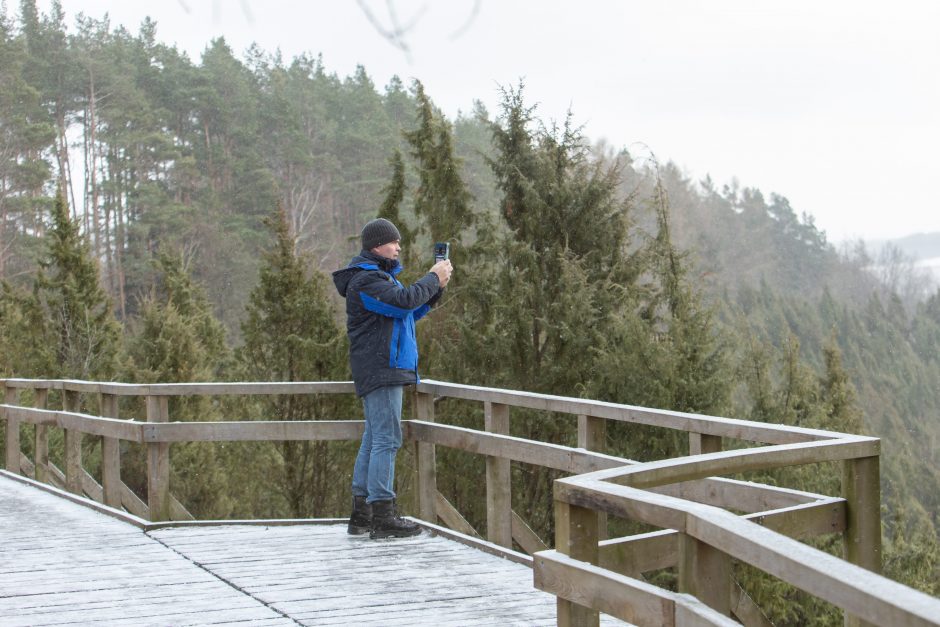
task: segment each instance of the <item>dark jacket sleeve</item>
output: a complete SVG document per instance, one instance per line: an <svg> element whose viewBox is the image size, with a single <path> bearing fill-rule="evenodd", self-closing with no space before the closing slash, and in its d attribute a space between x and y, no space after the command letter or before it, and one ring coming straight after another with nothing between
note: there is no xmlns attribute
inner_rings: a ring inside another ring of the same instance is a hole
<svg viewBox="0 0 940 627"><path fill-rule="evenodd" d="M358 275L350 287L358 292L365 308L373 312L390 317L403 318L432 299L440 291L438 278L435 274L429 273L408 287L403 287L397 284L383 273L373 271L361 273L361 279Z"/></svg>

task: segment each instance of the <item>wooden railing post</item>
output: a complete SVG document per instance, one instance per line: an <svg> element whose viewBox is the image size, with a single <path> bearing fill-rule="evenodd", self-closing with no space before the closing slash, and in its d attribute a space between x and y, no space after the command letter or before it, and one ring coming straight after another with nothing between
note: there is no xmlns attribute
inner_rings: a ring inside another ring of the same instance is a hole
<svg viewBox="0 0 940 627"><path fill-rule="evenodd" d="M65 429L65 463L66 489L75 494L82 495L82 442L83 436L82 432L75 429ZM63 410L69 412L80 412L81 394L75 391L63 390L62 394L63 404Z"/></svg>
<svg viewBox="0 0 940 627"><path fill-rule="evenodd" d="M586 450L601 453L606 453L606 427L607 423L606 419L582 414L578 415L577 446ZM598 540L604 540L608 539L607 524L607 512L598 512Z"/></svg>
<svg viewBox="0 0 940 627"><path fill-rule="evenodd" d="M435 506L437 494L436 475L436 452L435 445L418 441L416 445L416 493L418 509L418 516L423 520L436 524L437 520ZM433 396L427 393L415 392L415 398L416 416L418 420L429 422L435 422Z"/></svg>
<svg viewBox="0 0 940 627"><path fill-rule="evenodd" d="M35 424L34 447L34 455L35 477L36 481L47 483L51 482L49 470L49 459L48 426L40 424ZM48 390L44 388L34 390L34 406L38 409L47 409L48 403Z"/></svg>
<svg viewBox="0 0 940 627"><path fill-rule="evenodd" d="M120 454L120 440L104 436L102 440L102 482L104 503L110 507L121 508L121 493ZM117 395L101 393L100 398L101 415L112 418L118 418L118 399Z"/></svg>
<svg viewBox="0 0 940 627"><path fill-rule="evenodd" d="M161 521L170 520L170 497L169 490L170 468L169 450L170 444L166 442L149 442L148 447L148 503L151 521ZM156 423L168 422L168 397L148 395L146 403L147 409L147 422Z"/></svg>
<svg viewBox="0 0 940 627"><path fill-rule="evenodd" d="M732 567L730 556L711 546L685 533L679 533L678 538L679 544L678 587L679 591L691 594L710 607L727 616L731 616L731 601Z"/></svg>
<svg viewBox="0 0 940 627"><path fill-rule="evenodd" d="M7 415L6 420L5 445L5 469L19 475L21 471L20 456L20 420ZM18 389L7 386L4 382L3 386L4 392L4 403L10 405L16 405L18 402Z"/></svg>
<svg viewBox="0 0 940 627"><path fill-rule="evenodd" d="M487 456L486 461L487 517L487 540L508 548L512 549L511 466L510 459ZM510 434L510 419L509 406L485 401L484 406L484 415L485 431L505 435Z"/></svg>
<svg viewBox="0 0 940 627"><path fill-rule="evenodd" d="M881 497L880 480L880 457L875 456L864 458L845 460L843 464L842 490L846 503L846 528L844 532L844 557L847 561L877 573L882 571L881 517L880 512ZM857 627L870 624L846 613L844 620L846 627Z"/></svg>
<svg viewBox="0 0 940 627"><path fill-rule="evenodd" d="M598 511L573 505L560 501L555 498L555 549L575 559L598 565ZM562 627L599 627L599 612L559 597L557 597L557 626Z"/></svg>
<svg viewBox="0 0 940 627"><path fill-rule="evenodd" d="M721 436L697 433L689 433L689 441L690 455L695 455L719 452L722 450L722 440Z"/></svg>

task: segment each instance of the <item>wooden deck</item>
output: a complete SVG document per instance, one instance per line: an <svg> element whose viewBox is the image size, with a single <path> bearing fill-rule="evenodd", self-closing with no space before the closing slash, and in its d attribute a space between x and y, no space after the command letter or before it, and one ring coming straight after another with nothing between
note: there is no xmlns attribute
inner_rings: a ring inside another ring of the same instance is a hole
<svg viewBox="0 0 940 627"><path fill-rule="evenodd" d="M556 597L533 588L530 568L442 537L425 534L412 539L379 541L347 536L343 524L274 526L234 525L172 527L147 531L36 488L0 476L0 623L3 627L76 624L188 625L200 624L311 625L555 625ZM605 617L604 624L617 622Z"/></svg>

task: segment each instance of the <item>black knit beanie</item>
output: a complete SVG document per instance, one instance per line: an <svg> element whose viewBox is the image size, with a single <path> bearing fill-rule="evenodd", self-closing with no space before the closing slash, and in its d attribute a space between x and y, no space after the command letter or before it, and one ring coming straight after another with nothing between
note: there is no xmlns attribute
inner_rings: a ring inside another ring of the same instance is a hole
<svg viewBox="0 0 940 627"><path fill-rule="evenodd" d="M378 218L367 223L363 228L361 232L361 241L363 250L371 250L376 247L401 239L401 235L393 223L383 218Z"/></svg>

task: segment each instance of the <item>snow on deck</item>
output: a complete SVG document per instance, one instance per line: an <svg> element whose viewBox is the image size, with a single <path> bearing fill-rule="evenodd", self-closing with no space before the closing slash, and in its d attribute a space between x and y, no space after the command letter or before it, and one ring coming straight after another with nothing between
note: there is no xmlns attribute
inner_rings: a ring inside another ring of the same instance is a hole
<svg viewBox="0 0 940 627"><path fill-rule="evenodd" d="M344 525L326 525L173 527L148 532L43 491L0 476L0 623L3 627L76 624L181 625L225 624L256 625L555 625L556 597L533 589L530 568L444 538L423 534L415 538L377 541L346 535ZM602 616L603 624L618 622Z"/></svg>

